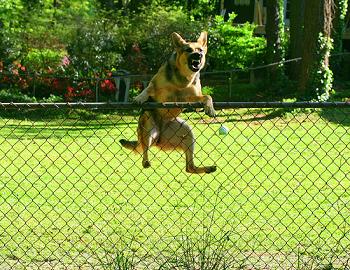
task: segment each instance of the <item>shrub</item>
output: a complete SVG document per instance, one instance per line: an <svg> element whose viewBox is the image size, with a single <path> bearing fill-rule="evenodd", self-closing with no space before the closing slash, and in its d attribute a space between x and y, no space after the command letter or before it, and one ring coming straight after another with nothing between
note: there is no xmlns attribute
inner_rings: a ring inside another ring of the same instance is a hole
<svg viewBox="0 0 350 270"><path fill-rule="evenodd" d="M24 19L23 12L23 4L21 0L8 0L6 1L0 1L0 60L7 61L5 62L10 63L19 58L25 45L23 41L23 34L22 23Z"/></svg>
<svg viewBox="0 0 350 270"><path fill-rule="evenodd" d="M123 42L118 35L114 26L110 21L102 19L90 22L87 22L76 29L74 36L71 41L67 46L67 49L71 63L71 67L76 71L77 75L82 76L92 76L119 66L121 59L121 53L124 47Z"/></svg>
<svg viewBox="0 0 350 270"><path fill-rule="evenodd" d="M32 78L28 75L26 71L26 67L17 61L16 61L12 63L4 66L3 62L0 62L0 87L5 89L9 88L11 89L15 89L28 90L30 82L31 82Z"/></svg>
<svg viewBox="0 0 350 270"><path fill-rule="evenodd" d="M32 48L27 54L27 55L23 58L22 63L29 71L38 73L45 73L51 70L55 69L60 65L62 60L66 54L66 52L61 50L45 49L38 49Z"/></svg>
<svg viewBox="0 0 350 270"><path fill-rule="evenodd" d="M17 89L3 89L1 90L0 91L0 102L25 102L27 103L32 102L36 102L36 99L33 97L29 97L29 96L22 93Z"/></svg>
<svg viewBox="0 0 350 270"><path fill-rule="evenodd" d="M65 100L60 96L56 96L51 94L49 97L45 98L44 97L41 101L40 99L40 102L47 103L57 103L62 102Z"/></svg>
<svg viewBox="0 0 350 270"><path fill-rule="evenodd" d="M209 28L209 37L208 60L211 69L220 70L226 70L236 68L244 68L256 65L261 64L263 57L266 44L266 40L261 37L257 37L253 36L254 26L247 23L242 25L236 26L233 25L233 21L236 15L234 14L230 14L229 20L225 22L222 16L216 16Z"/></svg>

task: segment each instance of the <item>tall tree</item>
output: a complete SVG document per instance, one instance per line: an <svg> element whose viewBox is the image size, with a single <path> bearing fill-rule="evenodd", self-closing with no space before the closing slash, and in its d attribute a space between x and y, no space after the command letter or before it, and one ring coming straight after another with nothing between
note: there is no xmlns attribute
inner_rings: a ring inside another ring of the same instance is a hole
<svg viewBox="0 0 350 270"><path fill-rule="evenodd" d="M334 42L333 50L332 53L341 53L343 49L342 42L343 44L343 36L346 26L345 27L346 21L346 17L348 6L348 0L334 0L335 4L335 12L333 21L332 38ZM331 60L331 64L333 69L340 70L341 57L338 56L334 56Z"/></svg>
<svg viewBox="0 0 350 270"><path fill-rule="evenodd" d="M332 45L331 36L333 9L333 0L305 0L304 29L301 69L301 74L298 87L300 96L310 98L321 100L328 99L332 84L332 73L329 67L329 56Z"/></svg>
<svg viewBox="0 0 350 270"><path fill-rule="evenodd" d="M279 81L283 80L284 74L284 66L282 63L285 57L284 46L284 0L267 0L267 15L266 28L267 50L267 62L272 63L281 62L281 64L272 66L269 70L269 75L272 88L275 88L279 86Z"/></svg>
<svg viewBox="0 0 350 270"><path fill-rule="evenodd" d="M290 3L290 37L289 50L290 58L293 59L301 57L302 45L303 34L304 20L304 10L305 0L291 0ZM298 80L300 73L300 61L295 61L290 64L289 75L290 79L294 80Z"/></svg>

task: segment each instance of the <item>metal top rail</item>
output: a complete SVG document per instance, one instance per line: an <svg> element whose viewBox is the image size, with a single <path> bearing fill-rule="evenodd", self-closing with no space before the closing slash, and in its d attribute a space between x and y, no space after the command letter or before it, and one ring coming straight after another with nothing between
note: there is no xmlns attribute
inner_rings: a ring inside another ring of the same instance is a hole
<svg viewBox="0 0 350 270"><path fill-rule="evenodd" d="M171 102L161 103L149 102L142 104L138 104L130 102L125 103L119 102L113 102L109 103L105 102L93 102L53 103L16 103L10 102L4 103L0 102L0 108L7 109L27 109L50 108L91 108L100 109L138 109L175 108L202 108L204 103L196 102ZM329 108L350 107L350 102L321 102L301 101L299 102L214 102L214 107L217 109L252 108Z"/></svg>

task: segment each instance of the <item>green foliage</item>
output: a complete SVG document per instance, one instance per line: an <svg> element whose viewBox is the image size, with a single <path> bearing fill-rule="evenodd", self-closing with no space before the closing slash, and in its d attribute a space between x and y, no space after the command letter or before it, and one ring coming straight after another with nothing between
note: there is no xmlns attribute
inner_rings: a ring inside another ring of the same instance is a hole
<svg viewBox="0 0 350 270"><path fill-rule="evenodd" d="M279 53L281 60L285 60L286 48L287 48L286 39L286 35L284 29L285 29L285 25L284 20L285 20L284 15L284 0L279 0L278 3L278 10L280 19L278 22L278 35L281 41L280 43L280 47L278 49L280 50Z"/></svg>
<svg viewBox="0 0 350 270"><path fill-rule="evenodd" d="M172 42L170 36L172 32L179 32L185 39L196 40L202 30L207 29L209 33L209 50L208 61L212 68L225 69L238 67L242 68L258 63L264 42L262 38L253 38L253 27L249 25L234 27L232 21L224 22L222 18L199 20L193 18L202 18L213 11L216 5L213 1L199 0L198 5L185 1L172 2L164 1L142 1L136 8L133 1L126 2L120 10L109 10L106 2L92 0L78 1L79 0L53 2L48 0L30 1L13 0L6 3L6 13L1 13L5 26L0 43L0 59L6 59L6 63L0 60L11 77L5 83L15 86L25 93L41 98L48 98L51 94L63 96L69 101L91 99L95 88L92 83L96 77L108 78L115 71L121 68L128 70L132 73L153 74L169 56L173 50ZM42 77L30 78L27 74L40 73ZM11 16L19 19L14 22L10 20ZM25 13L24 19L18 16ZM5 7L5 2L0 2ZM113 2L113 6L119 4Z"/></svg>
<svg viewBox="0 0 350 270"><path fill-rule="evenodd" d="M110 255L107 259L107 263L103 263L102 265L104 270L133 270L137 269L136 264L135 258L131 254L131 256L120 250L116 250L115 253Z"/></svg>
<svg viewBox="0 0 350 270"><path fill-rule="evenodd" d="M348 8L348 1L346 0L336 0L336 7L338 16L335 17L335 21L333 24L334 28L332 33L334 41L334 50L339 53L342 49L342 39L345 28L345 20Z"/></svg>
<svg viewBox="0 0 350 270"><path fill-rule="evenodd" d="M158 1L164 5L170 5L183 8L189 16L195 19L205 19L211 16L215 15L219 5L220 0L190 0L192 1L184 0L160 0L162 1Z"/></svg>
<svg viewBox="0 0 350 270"><path fill-rule="evenodd" d="M343 36L345 28L346 28L345 21L346 16L348 8L348 1L346 0L336 0L335 3L335 13L336 15L333 22L332 38L334 42L332 53L341 53L343 50ZM346 79L348 73L346 71L342 70L341 65L343 58L341 57L336 56L331 58L331 63L332 69L336 71L339 75L343 75Z"/></svg>
<svg viewBox="0 0 350 270"><path fill-rule="evenodd" d="M317 60L310 72L310 77L307 96L311 98L315 98L319 101L325 101L329 99L332 89L333 77L333 73L328 64L326 64L326 59L329 55L329 54L333 47L331 38L327 37L320 33L319 35L318 42Z"/></svg>
<svg viewBox="0 0 350 270"><path fill-rule="evenodd" d="M229 91L228 87L224 86L213 87L205 86L202 89L202 93L205 95L210 95L215 101L220 102L232 100L230 98ZM236 93L236 89L235 87L235 91Z"/></svg>
<svg viewBox="0 0 350 270"><path fill-rule="evenodd" d="M285 67L284 63L286 50L287 47L284 28L284 0L277 0L275 1L268 1L268 5L267 8L270 12L267 13L268 18L266 26L266 36L267 40L266 57L267 63L275 64L268 69L268 77L267 81L268 87L270 92L275 94L282 89L286 82ZM273 20L269 19L271 16ZM274 63L279 63L277 65Z"/></svg>
<svg viewBox="0 0 350 270"><path fill-rule="evenodd" d="M205 86L202 88L202 91L203 95L213 95L215 91L213 87Z"/></svg>
<svg viewBox="0 0 350 270"><path fill-rule="evenodd" d="M80 76L91 76L97 73L101 73L102 70L115 68L121 63L121 56L120 52L123 48L123 44L112 24L106 20L94 20L96 21L87 22L76 29L72 39L67 45L67 50L70 57L71 63Z"/></svg>
<svg viewBox="0 0 350 270"><path fill-rule="evenodd" d="M169 56L173 50L173 48L170 36L172 32L177 32L187 39L197 39L203 27L201 23L190 19L186 13L182 9L174 7L166 7L153 5L148 7L144 7L138 16L131 16L128 22L121 31L125 39L125 56L121 65L129 70L139 73L153 73L157 71L160 66Z"/></svg>
<svg viewBox="0 0 350 270"><path fill-rule="evenodd" d="M4 89L0 90L0 102L12 102L29 103L34 102L53 103L62 102L64 101L62 97L60 96L52 95L52 93L49 97L41 99L37 99L36 97L30 96L19 91L20 90L15 88L12 88L8 89Z"/></svg>
<svg viewBox="0 0 350 270"><path fill-rule="evenodd" d="M24 43L21 44L21 37L22 30L20 27L22 22L24 18L22 12L24 7L21 0L0 0L0 60L2 59L7 62L13 61L19 58Z"/></svg>
<svg viewBox="0 0 350 270"><path fill-rule="evenodd" d="M14 33L5 29L0 29L0 61L2 60L6 63L8 64L20 58L21 53L23 45L18 33Z"/></svg>
<svg viewBox="0 0 350 270"><path fill-rule="evenodd" d="M228 254L230 240L229 233L223 233L217 240L217 236L212 234L208 229L199 240L194 240L187 236L183 236L179 241L179 247L173 253L159 268L161 270L175 269L182 270L190 270L194 269L205 270L221 270L232 269L236 258L232 257L232 255Z"/></svg>
<svg viewBox="0 0 350 270"><path fill-rule="evenodd" d="M51 94L49 97L45 98L44 97L41 101L40 99L40 102L49 103L57 103L62 102L64 101L63 97L59 96L58 96Z"/></svg>
<svg viewBox="0 0 350 270"><path fill-rule="evenodd" d="M72 33L77 23L85 21L94 16L94 0L82 0L60 1L44 0L36 1L14 0L0 0L0 22L2 26L0 28L0 59L5 59L8 63L15 60L19 61L29 53L33 49L51 49L64 50L67 44L73 38Z"/></svg>
<svg viewBox="0 0 350 270"><path fill-rule="evenodd" d="M0 20L4 28L5 28L11 31L17 31L20 26L22 21L24 20L22 10L23 12L24 7L21 0L0 0Z"/></svg>
<svg viewBox="0 0 350 270"><path fill-rule="evenodd" d="M216 16L209 29L209 41L208 58L212 69L219 70L226 70L236 68L244 68L263 63L262 62L263 56L266 43L265 39L261 37L257 37L253 36L254 26L248 23L238 26L233 26L234 14L230 14L230 18L227 22L220 16Z"/></svg>
<svg viewBox="0 0 350 270"><path fill-rule="evenodd" d="M0 0L0 72L6 71L10 76L0 78L0 83L2 88L15 87L25 93L47 98L51 94L69 97L68 100L85 99L84 93L89 93L90 99L94 86L90 83L97 77L109 78L114 70L125 69L133 73L154 74L174 49L171 44L170 34L175 31L180 33L185 39L195 40L203 29L209 32L209 45L207 61L209 70L226 70L260 65L266 62L266 38L254 36L254 26L249 24L234 25L234 13L227 22L220 16L214 17L220 5L220 0L174 0L130 0L126 1L104 0L31 0ZM336 10L338 14L333 21L335 27L333 34L335 51L341 51L341 37L348 1L344 0L336 0ZM321 92L329 93L332 77L331 71L319 61L313 75L314 81L320 80L312 92L318 91L318 97L325 95ZM288 40L284 38L284 27L282 19L279 26L281 39L282 60ZM34 80L23 73L50 73L50 78ZM332 68L346 74L346 69L340 69L338 58L332 58ZM286 80L283 76L281 80L277 81L277 90L286 88ZM216 87L213 93L223 99L227 93L226 88L223 95ZM69 64L63 66L60 62L66 54ZM283 0L278 0L279 12L282 16ZM59 84L55 78L70 78L69 82L65 79ZM73 92L67 93L69 87L75 88ZM81 82L82 78L86 78L87 82ZM284 72L282 65L279 71ZM17 69L19 63L22 70Z"/></svg>
<svg viewBox="0 0 350 270"><path fill-rule="evenodd" d="M276 100L276 94L271 98L268 93L262 92L263 87L261 83L247 83L237 82L232 84L230 89L228 83L225 85L220 85L213 87L204 86L202 89L202 93L206 95L211 95L216 102L239 101L245 102L261 100L263 101L270 100Z"/></svg>
<svg viewBox="0 0 350 270"><path fill-rule="evenodd" d="M33 97L29 97L28 95L23 94L17 89L4 89L0 90L0 102L34 102L37 100Z"/></svg>
<svg viewBox="0 0 350 270"><path fill-rule="evenodd" d="M22 64L31 71L36 72L47 72L48 70L57 68L61 63L62 60L66 53L67 52L50 49L40 49L32 48L28 53L22 60Z"/></svg>

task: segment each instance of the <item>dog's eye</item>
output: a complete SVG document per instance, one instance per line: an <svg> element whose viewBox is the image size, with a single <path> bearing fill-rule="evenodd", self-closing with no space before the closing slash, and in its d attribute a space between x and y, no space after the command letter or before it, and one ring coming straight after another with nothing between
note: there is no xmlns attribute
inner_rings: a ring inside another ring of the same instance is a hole
<svg viewBox="0 0 350 270"><path fill-rule="evenodd" d="M190 47L189 47L185 49L186 52L191 53L193 52L193 49Z"/></svg>

